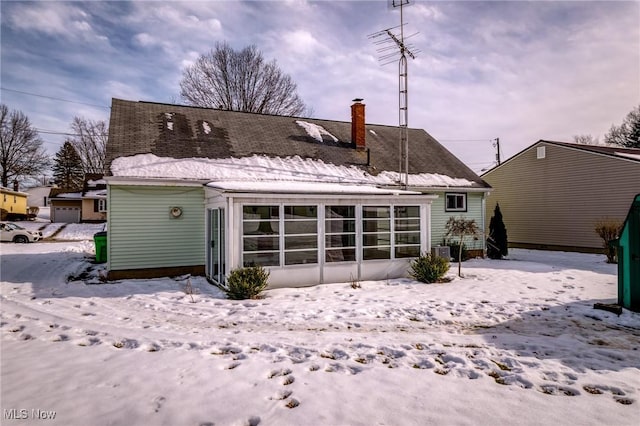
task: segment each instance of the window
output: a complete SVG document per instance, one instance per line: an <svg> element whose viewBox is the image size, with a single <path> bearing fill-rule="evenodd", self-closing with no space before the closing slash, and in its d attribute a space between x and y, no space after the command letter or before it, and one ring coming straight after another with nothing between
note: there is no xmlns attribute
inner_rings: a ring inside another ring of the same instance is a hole
<svg viewBox="0 0 640 426"><path fill-rule="evenodd" d="M317 206L313 205L303 206L289 206L269 205L258 206L246 205L243 208L243 262L244 266L260 265L265 266L279 266L281 262L281 251L284 255L284 265L309 264L318 263L318 235Z"/></svg>
<svg viewBox="0 0 640 426"><path fill-rule="evenodd" d="M356 261L356 225L355 206L327 206L325 209L325 262Z"/></svg>
<svg viewBox="0 0 640 426"><path fill-rule="evenodd" d="M390 206L362 206L362 219L363 231L362 235L363 253L363 260L382 259L391 259L391 229Z"/></svg>
<svg viewBox="0 0 640 426"><path fill-rule="evenodd" d="M317 206L313 205L307 206L284 206L284 249L285 265L318 263L318 255Z"/></svg>
<svg viewBox="0 0 640 426"><path fill-rule="evenodd" d="M541 147L537 147L537 159L544 159L546 156L546 147L544 146L539 146Z"/></svg>
<svg viewBox="0 0 640 426"><path fill-rule="evenodd" d="M395 258L418 257L420 254L420 206L394 206L394 229L395 251Z"/></svg>
<svg viewBox="0 0 640 426"><path fill-rule="evenodd" d="M94 199L93 206L94 204L93 211L96 212L106 212L106 199Z"/></svg>
<svg viewBox="0 0 640 426"><path fill-rule="evenodd" d="M262 265L263 266L278 266L280 263L280 243L279 239L280 231L280 217L279 206L249 206L245 205L243 208L243 262L244 266Z"/></svg>
<svg viewBox="0 0 640 426"><path fill-rule="evenodd" d="M463 193L447 193L445 203L446 203L445 207L445 211L457 211L466 212L467 210L466 202L467 194Z"/></svg>

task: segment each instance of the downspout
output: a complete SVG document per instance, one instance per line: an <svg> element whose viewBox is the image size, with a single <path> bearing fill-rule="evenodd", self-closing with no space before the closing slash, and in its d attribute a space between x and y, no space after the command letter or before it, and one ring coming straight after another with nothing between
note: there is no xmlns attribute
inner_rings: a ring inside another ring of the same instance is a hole
<svg viewBox="0 0 640 426"><path fill-rule="evenodd" d="M486 197L487 193L483 191L482 196L481 206L482 212L482 243L483 257L486 257Z"/></svg>
<svg viewBox="0 0 640 426"><path fill-rule="evenodd" d="M237 236L233 232L235 220L234 211L234 197L227 197L227 213L225 219L225 251L224 255L226 260L226 269L225 274L228 274L232 270L237 268L236 261L234 240Z"/></svg>

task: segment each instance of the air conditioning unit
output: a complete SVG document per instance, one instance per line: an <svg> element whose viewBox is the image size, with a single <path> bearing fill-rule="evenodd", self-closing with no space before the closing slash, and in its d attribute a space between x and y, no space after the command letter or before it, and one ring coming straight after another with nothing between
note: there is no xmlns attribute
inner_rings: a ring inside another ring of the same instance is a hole
<svg viewBox="0 0 640 426"><path fill-rule="evenodd" d="M433 246L431 251L433 257L441 257L446 259L450 259L451 258L450 251L450 247L448 246L435 246L434 248Z"/></svg>

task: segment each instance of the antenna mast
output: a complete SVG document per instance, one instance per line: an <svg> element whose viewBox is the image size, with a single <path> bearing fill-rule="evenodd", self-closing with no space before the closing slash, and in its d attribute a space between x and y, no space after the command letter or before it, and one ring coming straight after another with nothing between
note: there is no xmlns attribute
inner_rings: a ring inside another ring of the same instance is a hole
<svg viewBox="0 0 640 426"><path fill-rule="evenodd" d="M399 53L398 69L399 81L399 128L400 132L399 141L399 166L400 182L406 190L408 185L409 165L408 109L408 72L407 55L415 60L415 54L418 50L412 50L412 46L405 43L403 11L403 6L409 5L409 0L389 0L390 7L399 8L400 12L400 26L389 28L372 34L368 36L371 40L385 35L385 39L374 41L374 44L383 46L377 50L380 55L380 60L385 61L382 65L388 64L394 61L395 56ZM415 33L405 38L410 38L418 33ZM394 33L393 30L397 31L399 27L399 34Z"/></svg>

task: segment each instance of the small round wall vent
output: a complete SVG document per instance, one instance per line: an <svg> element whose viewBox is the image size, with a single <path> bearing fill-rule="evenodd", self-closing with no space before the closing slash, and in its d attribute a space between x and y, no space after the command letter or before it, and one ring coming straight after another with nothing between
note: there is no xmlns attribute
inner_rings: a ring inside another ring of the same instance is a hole
<svg viewBox="0 0 640 426"><path fill-rule="evenodd" d="M183 212L181 207L174 206L176 207L170 207L170 216L173 218L179 218L182 214Z"/></svg>

